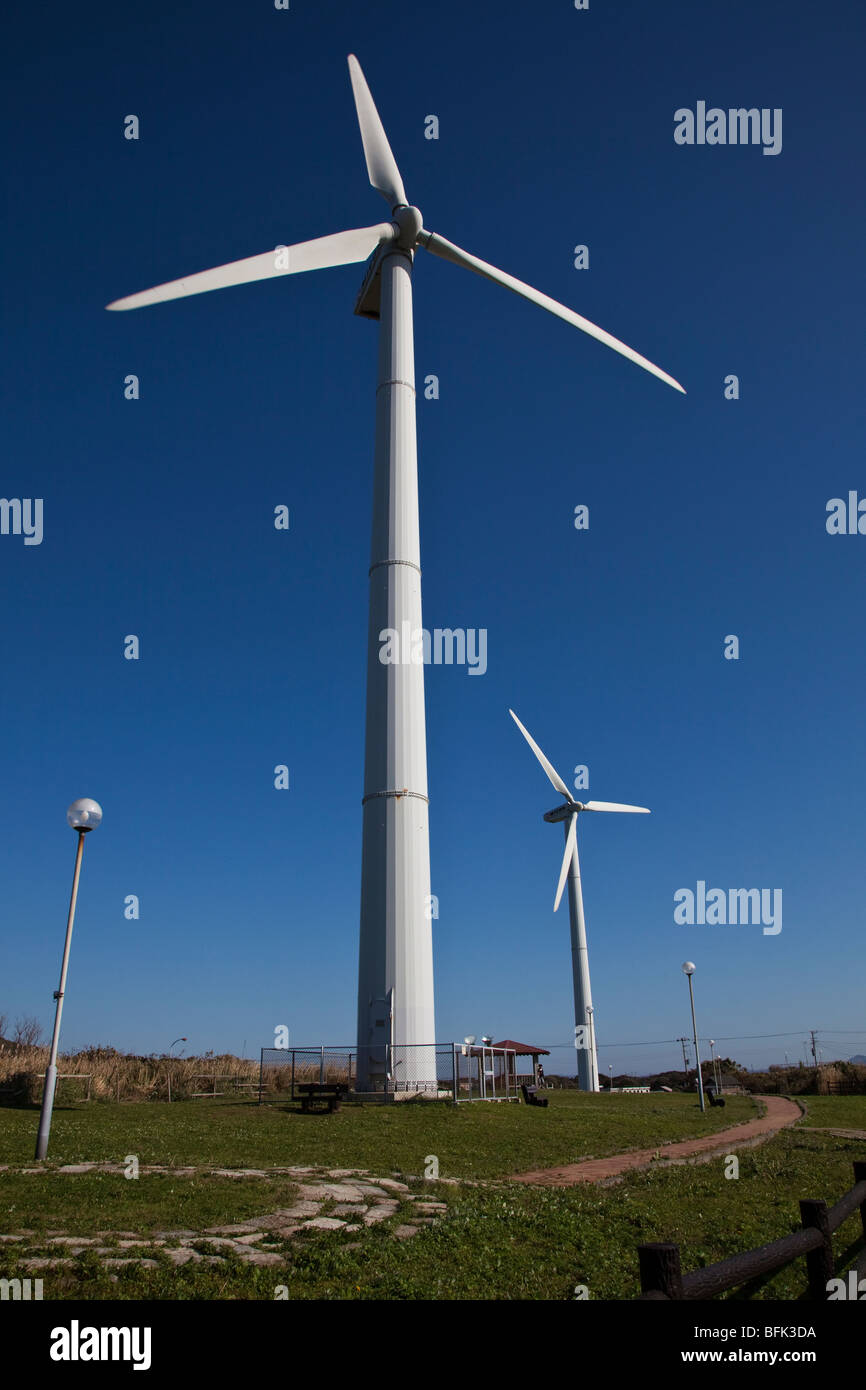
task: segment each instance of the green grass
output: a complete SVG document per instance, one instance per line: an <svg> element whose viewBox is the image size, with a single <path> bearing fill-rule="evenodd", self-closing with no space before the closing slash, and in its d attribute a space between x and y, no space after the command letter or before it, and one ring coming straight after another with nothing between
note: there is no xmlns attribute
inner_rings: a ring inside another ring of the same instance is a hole
<svg viewBox="0 0 866 1390"><path fill-rule="evenodd" d="M660 1147L666 1143L711 1133L754 1117L758 1111L750 1097L729 1097L726 1109L710 1109L702 1116L695 1097L686 1094L606 1095L553 1090L547 1110L509 1104L474 1103L458 1106L425 1102L378 1105L348 1105L334 1115L302 1115L282 1104L259 1106L248 1101L106 1104L55 1109L48 1156L51 1164L121 1160L134 1153L142 1164L264 1167L300 1164L366 1168L381 1175L395 1172L422 1176L427 1155L437 1155L440 1177L488 1178L641 1148ZM0 1163L32 1163L37 1122L36 1110L0 1109Z"/></svg>
<svg viewBox="0 0 866 1390"><path fill-rule="evenodd" d="M826 1127L866 1130L866 1096L808 1096L799 1098L805 1104L807 1112L804 1124L810 1127Z"/></svg>
<svg viewBox="0 0 866 1390"><path fill-rule="evenodd" d="M292 1204L297 1186L286 1178L246 1178L242 1180L201 1175L186 1177L157 1174L142 1175L136 1180L109 1173L35 1176L9 1172L0 1174L0 1231L10 1233L25 1229L35 1231L34 1241L51 1232L86 1236L98 1231L133 1231L144 1236L166 1229L190 1228L195 1230L236 1222Z"/></svg>
<svg viewBox="0 0 866 1390"><path fill-rule="evenodd" d="M225 1265L125 1270L114 1283L92 1255L83 1255L71 1270L46 1271L45 1297L152 1299L274 1299L277 1285L285 1286L291 1299L463 1300L468 1298L571 1300L577 1285L586 1285L591 1299L630 1299L639 1293L637 1243L662 1239L678 1241L685 1272L785 1235L799 1227L798 1198L823 1197L831 1204L853 1184L852 1161L865 1155L862 1142L836 1139L797 1127L754 1149L741 1150L739 1178L726 1180L724 1158L697 1165L657 1166L607 1188L536 1189L504 1182L464 1187L428 1184L431 1194L449 1202L449 1217L401 1244L381 1226L350 1239L342 1233L312 1232L281 1244L289 1262L287 1269L251 1269L230 1258ZM806 1288L803 1259L756 1287L733 1296L766 1299L797 1299ZM857 1215L836 1233L837 1270L845 1269L861 1229ZM0 1274L15 1277L14 1248L0 1248ZM45 1179L33 1177L28 1180L40 1188Z"/></svg>

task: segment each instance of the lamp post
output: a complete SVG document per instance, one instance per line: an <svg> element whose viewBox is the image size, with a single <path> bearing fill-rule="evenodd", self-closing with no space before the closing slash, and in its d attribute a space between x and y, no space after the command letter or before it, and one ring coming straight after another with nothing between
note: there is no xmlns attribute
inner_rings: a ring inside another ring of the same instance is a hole
<svg viewBox="0 0 866 1390"><path fill-rule="evenodd" d="M62 1011L83 852L84 838L87 832L96 828L101 822L103 813L98 803L89 798L80 798L71 804L67 812L67 820L70 826L78 832L78 839L59 987L53 996L56 1002L56 1011L49 1060L45 1077L35 1154L36 1159L43 1159L46 1155L50 1130L57 1076L57 1059Z"/></svg>
<svg viewBox="0 0 866 1390"><path fill-rule="evenodd" d="M714 1086L717 1094L721 1095L721 1077L720 1070L717 1069L716 1060L714 1053L714 1040L710 1038L709 1042L711 1050L711 1062Z"/></svg>
<svg viewBox="0 0 866 1390"><path fill-rule="evenodd" d="M189 1039L185 1037L179 1037L173 1041L173 1042L170 1046L168 1055L169 1059L168 1076L168 1103L171 1103L171 1073L170 1064L172 1048L179 1042L185 1042Z"/></svg>
<svg viewBox="0 0 866 1390"><path fill-rule="evenodd" d="M613 1066L612 1062L609 1066L610 1081L609 1082L609 1089L611 1096L613 1093Z"/></svg>
<svg viewBox="0 0 866 1390"><path fill-rule="evenodd" d="M694 963L687 961L682 965L682 969L688 978L693 1028L693 1033L696 1055L697 1075L701 1111L705 1113L705 1102L701 1070L701 1066L695 1013L692 978L696 968Z"/></svg>

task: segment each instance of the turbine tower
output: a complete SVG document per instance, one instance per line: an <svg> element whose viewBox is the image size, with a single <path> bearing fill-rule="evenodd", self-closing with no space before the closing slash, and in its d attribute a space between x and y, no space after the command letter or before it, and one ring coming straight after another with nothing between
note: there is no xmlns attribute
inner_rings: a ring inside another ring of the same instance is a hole
<svg viewBox="0 0 866 1390"><path fill-rule="evenodd" d="M563 822L565 831L565 848L554 905L554 912L558 910L567 878L568 883L575 1012L575 1035L578 1057L578 1089L595 1092L599 1090L597 1055L580 869L576 837L578 816L582 812L612 812L649 813L648 808L598 801L583 803L574 800L567 786L513 711L508 710L554 787L566 797L566 804L544 814L544 820L550 823Z"/></svg>
<svg viewBox="0 0 866 1390"><path fill-rule="evenodd" d="M411 273L418 246L509 289L578 328L681 392L679 383L637 352L567 307L428 230L417 207L410 205L380 118L357 59L349 55L349 71L370 183L388 201L392 220L274 250L176 280L110 303L109 310L127 310L212 290L319 269L370 260L354 312L380 322L369 618L358 1010L358 1090L382 1087L389 1073L404 1084L427 1090L436 1086L435 1051L435 1038L423 664L415 659L422 631ZM385 629L399 634L398 661L382 661Z"/></svg>

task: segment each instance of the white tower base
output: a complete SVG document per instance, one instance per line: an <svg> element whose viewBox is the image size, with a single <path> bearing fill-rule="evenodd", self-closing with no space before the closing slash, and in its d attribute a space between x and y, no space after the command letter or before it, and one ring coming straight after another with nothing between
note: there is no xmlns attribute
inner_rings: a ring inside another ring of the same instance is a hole
<svg viewBox="0 0 866 1390"><path fill-rule="evenodd" d="M412 1083L420 1089L436 1088L435 1049L417 1046L435 1041L423 654L420 639L422 624L411 271L412 252L389 246L381 262L380 336L369 614L366 745L364 792L358 1017L358 1090L372 1090ZM387 631L395 635L388 663L382 663Z"/></svg>

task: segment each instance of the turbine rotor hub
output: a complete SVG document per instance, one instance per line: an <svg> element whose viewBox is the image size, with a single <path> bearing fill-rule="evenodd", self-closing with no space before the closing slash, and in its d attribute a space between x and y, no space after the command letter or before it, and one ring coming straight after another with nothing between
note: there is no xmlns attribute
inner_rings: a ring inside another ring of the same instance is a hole
<svg viewBox="0 0 866 1390"><path fill-rule="evenodd" d="M398 234L394 241L397 248L404 250L414 250L420 233L423 227L422 215L417 207L404 205L398 205L393 212L393 221L398 229Z"/></svg>

